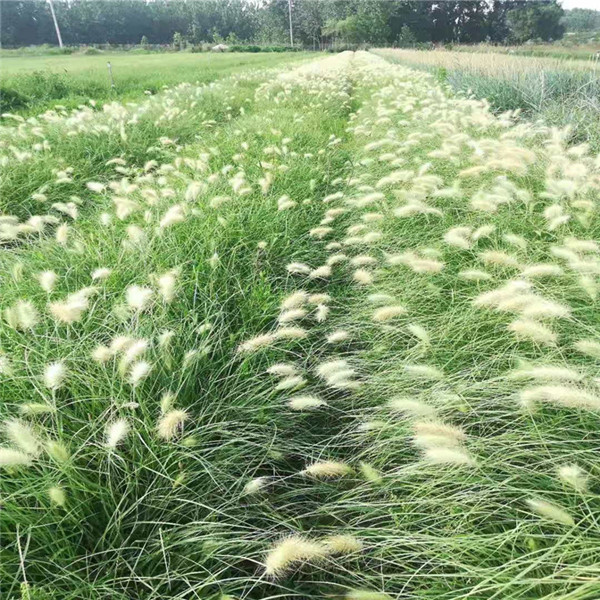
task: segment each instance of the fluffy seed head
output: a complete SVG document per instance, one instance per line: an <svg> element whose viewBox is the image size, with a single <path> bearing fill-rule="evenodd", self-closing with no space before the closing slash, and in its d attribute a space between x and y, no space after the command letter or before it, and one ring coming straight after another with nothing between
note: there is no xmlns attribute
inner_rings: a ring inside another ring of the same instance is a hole
<svg viewBox="0 0 600 600"><path fill-rule="evenodd" d="M278 391L287 390L292 390L301 388L305 386L307 382L303 377L299 376L289 376L281 380L277 385L275 389Z"/></svg>
<svg viewBox="0 0 600 600"><path fill-rule="evenodd" d="M316 462L309 466L300 473L304 475L316 478L327 479L341 477L351 474L353 472L351 467L345 463L334 461L323 461L321 462Z"/></svg>
<svg viewBox="0 0 600 600"><path fill-rule="evenodd" d="M281 574L290 568L294 563L303 562L309 562L313 560L323 558L327 553L326 547L319 543L308 540L298 535L294 535L286 538L274 545L267 555L265 561L265 575L276 576Z"/></svg>
<svg viewBox="0 0 600 600"><path fill-rule="evenodd" d="M363 546L360 540L351 535L335 535L326 537L321 540L321 543L326 547L328 554L351 554L359 552L362 550Z"/></svg>
<svg viewBox="0 0 600 600"><path fill-rule="evenodd" d="M574 526L575 522L571 515L562 508L552 503L542 499L537 498L535 499L527 499L526 502L531 510L543 518L569 526Z"/></svg>
<svg viewBox="0 0 600 600"><path fill-rule="evenodd" d="M58 278L58 276L55 272L51 271L44 271L38 274L38 280L42 289L48 293L52 291Z"/></svg>
<svg viewBox="0 0 600 600"><path fill-rule="evenodd" d="M10 467L27 466L31 464L33 460L32 456L22 451L4 447L0 447L0 467Z"/></svg>
<svg viewBox="0 0 600 600"><path fill-rule="evenodd" d="M244 487L243 494L248 495L254 494L264 489L268 484L271 478L264 476L251 479Z"/></svg>
<svg viewBox="0 0 600 600"><path fill-rule="evenodd" d="M326 341L331 344L340 343L349 340L351 336L349 332L344 330L336 330L327 336Z"/></svg>
<svg viewBox="0 0 600 600"><path fill-rule="evenodd" d="M600 359L600 342L594 340L584 339L576 342L574 346L576 350L593 358Z"/></svg>
<svg viewBox="0 0 600 600"><path fill-rule="evenodd" d="M20 450L31 457L36 457L42 452L42 445L37 435L29 425L16 419L5 421L4 427L7 438Z"/></svg>
<svg viewBox="0 0 600 600"><path fill-rule="evenodd" d="M237 351L240 353L248 353L253 352L265 347L269 346L274 341L275 337L271 334L263 334L250 339L243 343L239 345Z"/></svg>
<svg viewBox="0 0 600 600"><path fill-rule="evenodd" d="M130 373L130 383L134 386L136 386L142 382L149 374L152 368L152 367L148 362L144 361L138 361L132 365Z"/></svg>
<svg viewBox="0 0 600 600"><path fill-rule="evenodd" d="M292 376L297 374L297 370L295 366L291 364L285 363L276 363L267 369L267 373L277 376L287 377Z"/></svg>
<svg viewBox="0 0 600 600"><path fill-rule="evenodd" d="M64 489L58 486L53 486L48 489L48 495L52 504L62 507L66 504L66 495Z"/></svg>
<svg viewBox="0 0 600 600"><path fill-rule="evenodd" d="M167 441L173 439L181 429L188 416L186 411L177 409L173 409L165 413L160 419L157 426L157 432L159 437Z"/></svg>
<svg viewBox="0 0 600 600"><path fill-rule="evenodd" d="M308 299L308 294L304 291L300 290L291 294L284 299L281 303L281 310L287 310L299 308L305 304Z"/></svg>
<svg viewBox="0 0 600 600"><path fill-rule="evenodd" d="M433 407L421 401L405 397L397 397L399 398L394 398L387 402L387 406L391 411L416 416L431 416L435 414L435 411Z"/></svg>
<svg viewBox="0 0 600 600"><path fill-rule="evenodd" d="M114 450L119 444L123 442L130 430L130 424L124 419L119 419L107 425L105 433L105 446L109 449Z"/></svg>
<svg viewBox="0 0 600 600"><path fill-rule="evenodd" d="M582 492L586 492L588 485L589 476L580 466L573 464L561 465L557 470L558 477L565 483L571 486L576 490Z"/></svg>
<svg viewBox="0 0 600 600"><path fill-rule="evenodd" d="M153 294L152 289L135 285L127 288L126 293L126 302L129 307L137 311L141 311L146 308Z"/></svg>
<svg viewBox="0 0 600 600"><path fill-rule="evenodd" d="M374 312L372 317L373 321L378 322L384 322L406 313L406 309L398 304L394 306L385 306L378 309Z"/></svg>
<svg viewBox="0 0 600 600"><path fill-rule="evenodd" d="M526 388L520 392L519 397L522 403L526 405L537 402L548 402L559 405L575 408L582 408L592 410L600 410L600 397L580 388L562 385L539 385Z"/></svg>
<svg viewBox="0 0 600 600"><path fill-rule="evenodd" d="M424 459L428 462L435 464L466 466L472 466L476 463L471 456L465 451L457 449L444 447L433 447L425 450L424 455Z"/></svg>
<svg viewBox="0 0 600 600"><path fill-rule="evenodd" d="M46 366L44 370L44 383L49 389L54 390L58 389L63 384L66 374L66 369L63 362L55 362Z"/></svg>
<svg viewBox="0 0 600 600"><path fill-rule="evenodd" d="M325 401L315 396L305 395L300 396L295 396L289 399L288 406L293 410L298 411L309 410L328 405Z"/></svg>
<svg viewBox="0 0 600 600"><path fill-rule="evenodd" d="M508 326L508 330L514 333L517 338L521 340L530 341L540 344L547 345L553 345L557 342L558 336L548 327L532 319L521 318L513 321Z"/></svg>

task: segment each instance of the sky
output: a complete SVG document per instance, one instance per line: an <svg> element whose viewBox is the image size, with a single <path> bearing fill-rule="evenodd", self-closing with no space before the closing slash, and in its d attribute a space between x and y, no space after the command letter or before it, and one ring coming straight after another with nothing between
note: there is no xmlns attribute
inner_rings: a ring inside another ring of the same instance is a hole
<svg viewBox="0 0 600 600"><path fill-rule="evenodd" d="M600 0L562 0L562 4L563 8L567 9L578 8L583 8L600 10Z"/></svg>

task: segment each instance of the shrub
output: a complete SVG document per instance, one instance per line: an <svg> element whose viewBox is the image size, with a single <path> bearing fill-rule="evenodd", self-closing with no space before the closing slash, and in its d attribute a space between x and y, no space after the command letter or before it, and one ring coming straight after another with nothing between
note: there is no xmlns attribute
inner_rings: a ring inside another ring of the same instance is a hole
<svg viewBox="0 0 600 600"><path fill-rule="evenodd" d="M24 94L10 87L0 86L0 113L12 112L25 109L30 101L30 98Z"/></svg>

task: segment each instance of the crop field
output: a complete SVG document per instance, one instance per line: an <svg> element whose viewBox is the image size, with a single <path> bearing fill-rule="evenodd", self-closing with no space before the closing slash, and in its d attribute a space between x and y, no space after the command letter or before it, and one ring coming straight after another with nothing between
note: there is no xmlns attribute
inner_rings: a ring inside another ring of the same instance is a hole
<svg viewBox="0 0 600 600"><path fill-rule="evenodd" d="M599 156L592 144L575 138L571 129L499 109L488 101L455 91L433 74L361 50L322 57L270 56L203 83L180 82L152 96L7 116L0 128L0 349L0 495L0 598L27 600L598 600L600 596L600 323Z"/></svg>

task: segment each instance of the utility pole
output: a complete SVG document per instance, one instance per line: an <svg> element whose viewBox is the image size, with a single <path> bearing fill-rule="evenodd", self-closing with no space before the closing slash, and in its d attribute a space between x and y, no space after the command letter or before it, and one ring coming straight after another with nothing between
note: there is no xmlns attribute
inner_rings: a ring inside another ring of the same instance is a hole
<svg viewBox="0 0 600 600"><path fill-rule="evenodd" d="M294 43L293 42L293 36L292 15L292 0L288 0L289 23L290 42L290 46L293 48Z"/></svg>
<svg viewBox="0 0 600 600"><path fill-rule="evenodd" d="M63 48L63 44L61 35L59 27L55 13L53 4L53 0L48 0L50 8L51 13L53 20L57 36L60 49L61 48Z"/></svg>

